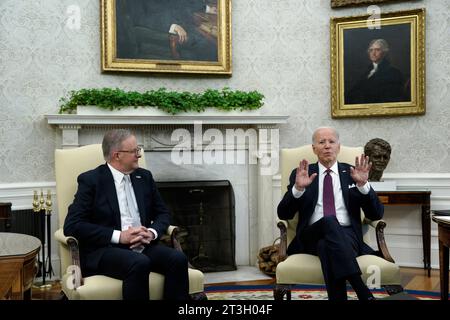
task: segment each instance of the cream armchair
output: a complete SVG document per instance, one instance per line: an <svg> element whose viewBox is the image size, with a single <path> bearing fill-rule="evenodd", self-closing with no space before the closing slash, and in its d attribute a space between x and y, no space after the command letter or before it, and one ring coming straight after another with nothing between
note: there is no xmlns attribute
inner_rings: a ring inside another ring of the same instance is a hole
<svg viewBox="0 0 450 320"><path fill-rule="evenodd" d="M281 235L280 251L278 259L279 262L276 269L276 285L274 291L274 296L275 300L283 300L285 295L289 301L291 298L291 286L297 284L324 284L320 261L317 256L306 254L295 254L288 257L286 253L287 247L295 236L298 219L298 213L292 220L284 221L280 220L278 223ZM386 224L383 220L373 221L364 218L363 212L361 213L363 224L363 231L364 241L367 243L369 239L368 226L374 226L377 240L379 256L371 255L364 255L356 258L363 274L363 281L367 281L367 278L374 274L374 266L378 267L380 271L380 283L390 295L402 291L401 281L399 268L394 262L388 251L384 238L383 230ZM286 192L286 188L289 183L289 177L293 169L298 166L301 159L305 159L312 163L317 162L317 157L314 153L311 145L306 145L298 148L288 149L282 149L280 154L281 176L282 196ZM364 152L362 147L349 147L341 146L337 161L355 164L355 157L360 155Z"/></svg>
<svg viewBox="0 0 450 320"><path fill-rule="evenodd" d="M72 202L77 189L77 178L80 173L90 170L105 162L103 158L101 144L96 144L73 149L56 149L55 155L56 194L58 202L59 228L54 234L60 245L61 270L62 278L62 290L68 299L87 300L109 300L122 299L122 281L109 277L98 275L82 278L81 272L79 268L79 261L78 244L76 238L63 236L63 227L68 207ZM204 292L204 274L198 270L189 268L189 292L191 299L202 300L206 299ZM164 276L158 273L152 272L149 277L150 300L160 300L163 296ZM166 232L174 248L182 250L176 238L177 228L171 225ZM145 168L145 160L143 155L138 162L140 166ZM81 281L76 281L77 277Z"/></svg>

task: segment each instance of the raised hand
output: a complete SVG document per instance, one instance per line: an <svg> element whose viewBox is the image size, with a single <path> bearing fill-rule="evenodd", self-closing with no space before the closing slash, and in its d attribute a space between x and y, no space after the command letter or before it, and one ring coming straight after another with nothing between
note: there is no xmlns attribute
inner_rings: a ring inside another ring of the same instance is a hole
<svg viewBox="0 0 450 320"><path fill-rule="evenodd" d="M369 157L364 155L363 153L359 158L357 156L355 159L355 166L350 168L350 174L354 181L356 182L357 186L361 187L367 183L368 179L370 170L372 166L372 162L369 162Z"/></svg>
<svg viewBox="0 0 450 320"><path fill-rule="evenodd" d="M313 173L310 177L308 174L308 165L309 165L307 160L303 159L299 164L299 166L296 171L296 174L295 187L297 190L302 191L308 186L309 186L317 175L317 173Z"/></svg>

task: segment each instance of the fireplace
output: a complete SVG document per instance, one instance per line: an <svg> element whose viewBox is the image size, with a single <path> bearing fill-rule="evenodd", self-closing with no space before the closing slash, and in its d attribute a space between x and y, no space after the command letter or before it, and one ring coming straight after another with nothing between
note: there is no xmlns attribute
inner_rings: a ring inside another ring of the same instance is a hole
<svg viewBox="0 0 450 320"><path fill-rule="evenodd" d="M156 181L231 180L235 198L235 241L238 245L235 249L236 265L256 265L256 259L259 249L271 243L278 235L273 195L279 196L279 187L273 178L278 169L278 152L279 140L278 129L280 125L287 123L288 115L274 115L266 110L255 110L248 112L221 112L185 113L178 115L149 114L146 109L143 115L130 115L125 112L96 114L53 114L45 116L49 124L55 126L60 134L61 142L58 147L71 148L100 142L106 130L113 128L127 128L134 131L146 154L147 166L152 172ZM193 163L189 165L173 163L172 158L174 146L181 141L171 139L176 129L185 129L185 133L189 132L191 138L183 141L191 145L190 151L194 154ZM256 164L246 160L244 164L237 161L231 164L226 160L224 164L216 163L211 164L205 162L197 163L195 155L204 152L209 156L214 149L217 153L231 151L244 152L247 159L256 159ZM228 131L231 131L234 142L234 149L226 145ZM248 132L251 137L257 136L257 150L250 145L250 138L245 138ZM239 132L244 133L244 139L238 139ZM216 139L220 130L223 140Z"/></svg>
<svg viewBox="0 0 450 320"><path fill-rule="evenodd" d="M158 189L166 204L172 213L172 224L180 227L180 243L191 264L202 272L225 271L236 270L235 251L235 205L233 189L231 184L227 179L217 181L181 181L157 182Z"/></svg>

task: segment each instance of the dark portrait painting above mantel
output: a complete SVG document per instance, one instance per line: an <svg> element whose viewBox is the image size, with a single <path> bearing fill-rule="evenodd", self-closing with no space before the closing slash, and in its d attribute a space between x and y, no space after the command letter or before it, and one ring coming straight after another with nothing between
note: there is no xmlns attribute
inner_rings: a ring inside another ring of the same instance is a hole
<svg viewBox="0 0 450 320"><path fill-rule="evenodd" d="M231 0L101 0L102 58L102 71L151 72L178 73L231 74Z"/></svg>
<svg viewBox="0 0 450 320"><path fill-rule="evenodd" d="M331 43L331 113L333 118L351 117L386 116L420 115L425 113L425 9L414 9L405 11L382 13L378 19L373 19L368 15L332 18L330 23Z"/></svg>
<svg viewBox="0 0 450 320"><path fill-rule="evenodd" d="M337 8L350 6L369 5L375 5L383 3L391 2L410 1L412 0L331 0L330 4L332 8Z"/></svg>

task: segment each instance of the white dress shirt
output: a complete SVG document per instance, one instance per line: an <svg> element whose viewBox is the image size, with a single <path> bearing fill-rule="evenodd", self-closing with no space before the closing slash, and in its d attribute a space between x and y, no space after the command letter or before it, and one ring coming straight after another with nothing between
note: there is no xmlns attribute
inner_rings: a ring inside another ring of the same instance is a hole
<svg viewBox="0 0 450 320"><path fill-rule="evenodd" d="M350 220L348 212L345 206L345 203L343 198L342 187L340 182L338 170L338 165L336 161L335 164L330 168L331 170L330 174L332 177L334 197L335 201L336 217L339 222L342 226L350 226ZM317 221L323 217L323 182L326 172L327 168L319 162L319 175L314 179L319 179L318 200L314 211L309 222L310 225ZM369 193L370 189L370 184L367 182L364 186L360 187L355 185L360 192L365 195ZM302 191L297 190L294 185L292 189L292 193L295 198L300 198L304 193L306 189ZM348 188L350 186L343 186Z"/></svg>
<svg viewBox="0 0 450 320"><path fill-rule="evenodd" d="M107 164L113 176L119 207L121 219L121 229L122 231L126 230L133 225L133 219L128 209L125 190L124 185L126 182L124 178L124 174L113 167L108 163ZM119 243L121 230L114 230L112 235L111 242L116 244ZM138 207L133 188L131 187L131 194L137 208ZM157 236L157 232L152 228L148 228L154 235L156 240Z"/></svg>

